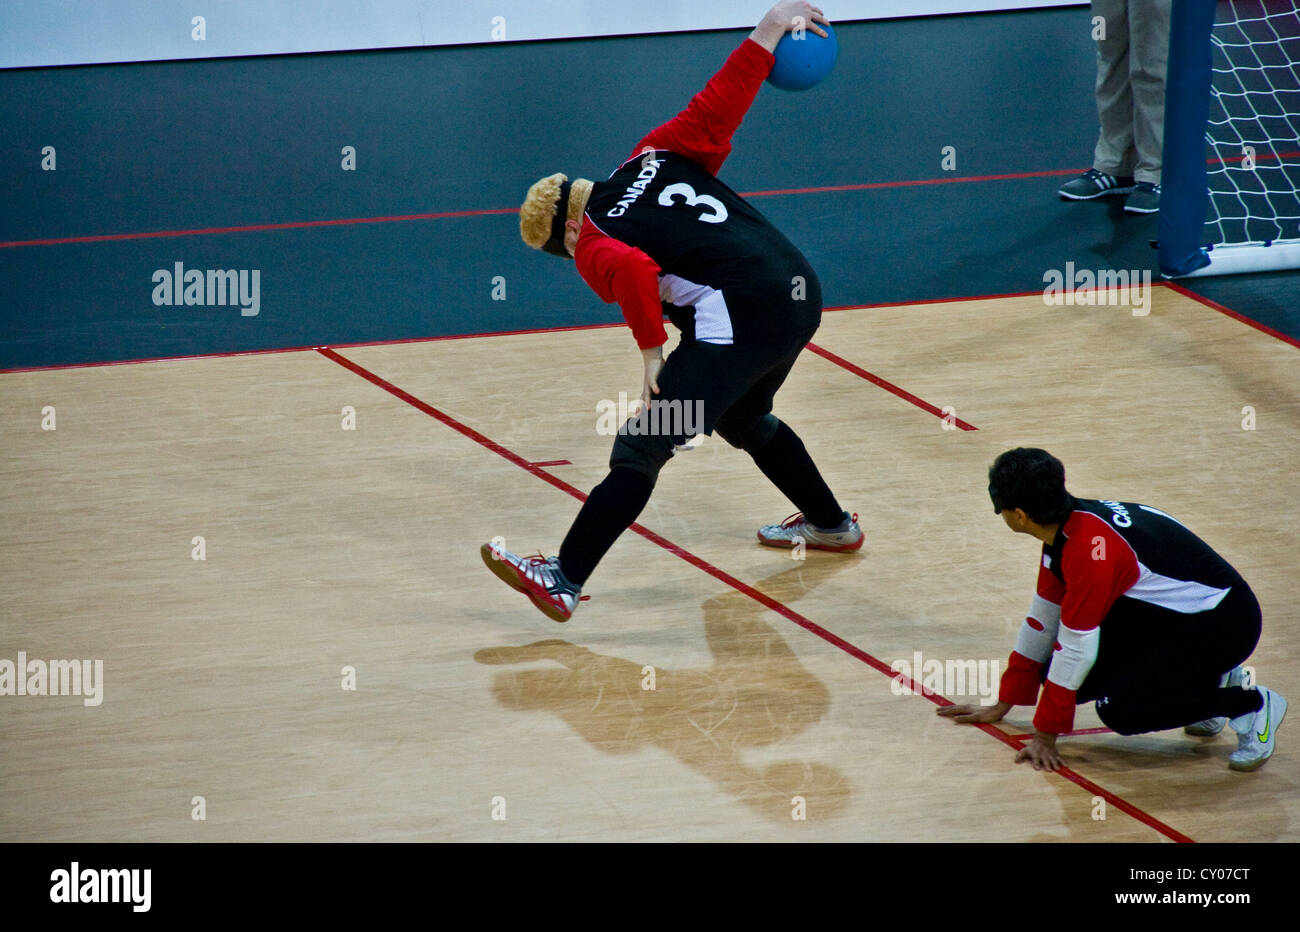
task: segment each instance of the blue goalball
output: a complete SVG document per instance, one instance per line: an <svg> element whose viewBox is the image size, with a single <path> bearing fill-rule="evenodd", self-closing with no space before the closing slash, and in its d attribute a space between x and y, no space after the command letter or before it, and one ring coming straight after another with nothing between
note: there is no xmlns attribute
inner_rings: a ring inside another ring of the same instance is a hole
<svg viewBox="0 0 1300 932"><path fill-rule="evenodd" d="M798 37L792 31L783 36L775 50L775 63L767 80L777 88L789 91L800 91L809 89L819 83L832 71L837 57L837 42L832 26L822 25L829 37L823 38L807 27Z"/></svg>

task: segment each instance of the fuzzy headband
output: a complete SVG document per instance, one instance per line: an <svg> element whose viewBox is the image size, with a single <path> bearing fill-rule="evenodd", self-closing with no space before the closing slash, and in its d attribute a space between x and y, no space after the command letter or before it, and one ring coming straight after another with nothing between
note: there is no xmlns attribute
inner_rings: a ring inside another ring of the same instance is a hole
<svg viewBox="0 0 1300 932"><path fill-rule="evenodd" d="M564 246L565 222L570 219L581 223L593 182L579 177L570 182L565 175L558 173L542 179L532 185L520 210L520 231L524 242L532 248L541 249L566 258L572 258Z"/></svg>

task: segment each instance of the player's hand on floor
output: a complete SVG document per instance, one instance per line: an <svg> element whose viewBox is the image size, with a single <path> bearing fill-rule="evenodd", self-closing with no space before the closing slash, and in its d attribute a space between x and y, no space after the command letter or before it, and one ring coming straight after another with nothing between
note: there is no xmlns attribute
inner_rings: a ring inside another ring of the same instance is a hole
<svg viewBox="0 0 1300 932"><path fill-rule="evenodd" d="M993 723L1001 720L1013 706L1009 703L1000 702L991 706L973 705L955 705L940 707L937 711L937 715L954 719L958 723Z"/></svg>
<svg viewBox="0 0 1300 932"><path fill-rule="evenodd" d="M1055 771L1064 766L1064 761L1056 749L1056 735L1040 733L1036 733L1029 743L1019 751L1015 760L1017 764L1026 761L1031 762L1035 770Z"/></svg>

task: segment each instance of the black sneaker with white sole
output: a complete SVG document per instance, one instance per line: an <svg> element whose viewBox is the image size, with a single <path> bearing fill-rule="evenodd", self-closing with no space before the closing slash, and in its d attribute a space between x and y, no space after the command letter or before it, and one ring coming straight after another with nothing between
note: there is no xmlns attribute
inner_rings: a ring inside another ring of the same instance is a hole
<svg viewBox="0 0 1300 932"><path fill-rule="evenodd" d="M1147 182L1137 182L1133 191L1127 199L1124 206L1125 213L1146 214L1159 212L1161 189L1160 185Z"/></svg>
<svg viewBox="0 0 1300 932"><path fill-rule="evenodd" d="M1057 193L1066 200L1092 200L1100 197L1131 194L1135 189L1133 177L1118 177L1104 173L1093 168L1062 186Z"/></svg>

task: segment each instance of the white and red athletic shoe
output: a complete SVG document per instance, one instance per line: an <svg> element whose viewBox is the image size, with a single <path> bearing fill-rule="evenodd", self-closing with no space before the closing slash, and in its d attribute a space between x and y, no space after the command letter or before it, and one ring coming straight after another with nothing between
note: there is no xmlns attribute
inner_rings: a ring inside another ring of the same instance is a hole
<svg viewBox="0 0 1300 932"><path fill-rule="evenodd" d="M862 547L864 535L857 522L858 515L854 514L850 517L846 511L843 522L837 527L829 529L817 528L809 524L802 513L793 514L780 524L763 526L757 533L758 541L767 546L787 548L795 548L797 540L801 539L805 548L838 552L856 551Z"/></svg>
<svg viewBox="0 0 1300 932"><path fill-rule="evenodd" d="M522 557L486 542L479 550L485 565L497 576L514 589L527 595L538 609L554 621L565 622L571 617L579 602L590 597L582 597L580 588L567 580L560 569L557 556L546 558L539 555Z"/></svg>

